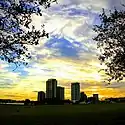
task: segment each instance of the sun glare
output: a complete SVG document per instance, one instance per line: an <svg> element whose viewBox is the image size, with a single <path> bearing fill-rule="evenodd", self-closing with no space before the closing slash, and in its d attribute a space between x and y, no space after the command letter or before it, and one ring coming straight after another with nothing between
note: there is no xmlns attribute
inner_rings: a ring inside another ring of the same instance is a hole
<svg viewBox="0 0 125 125"><path fill-rule="evenodd" d="M100 74L93 74L93 77L96 81L100 81L101 79L101 78Z"/></svg>

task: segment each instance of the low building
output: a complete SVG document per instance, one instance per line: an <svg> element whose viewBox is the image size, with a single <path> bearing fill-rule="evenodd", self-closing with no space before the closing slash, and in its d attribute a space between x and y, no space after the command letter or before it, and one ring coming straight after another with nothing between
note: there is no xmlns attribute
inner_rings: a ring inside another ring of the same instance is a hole
<svg viewBox="0 0 125 125"><path fill-rule="evenodd" d="M87 95L83 92L81 92L80 95L80 102L87 102Z"/></svg>
<svg viewBox="0 0 125 125"><path fill-rule="evenodd" d="M97 94L93 94L93 101L94 103L98 103L99 101L99 95Z"/></svg>
<svg viewBox="0 0 125 125"><path fill-rule="evenodd" d="M41 91L40 91L39 90L38 95L37 101L41 102L45 101L45 92Z"/></svg>

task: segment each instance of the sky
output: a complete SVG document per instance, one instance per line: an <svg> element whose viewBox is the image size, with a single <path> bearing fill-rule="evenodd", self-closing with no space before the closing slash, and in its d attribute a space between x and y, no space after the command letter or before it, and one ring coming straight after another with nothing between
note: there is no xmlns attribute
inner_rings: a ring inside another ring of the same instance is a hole
<svg viewBox="0 0 125 125"><path fill-rule="evenodd" d="M38 30L41 24L45 24L45 30L49 33L50 37L48 38L42 38L39 45L35 46L29 46L29 50L32 54L32 58L29 62L29 66L21 66L14 71L12 70L16 67L12 64L7 64L6 62L0 61L0 98L7 99L7 98L12 99L22 100L28 98L32 100L36 100L38 91L46 91L46 83L47 79L52 78L57 79L59 85L65 87L65 98L70 99L71 92L70 87L72 82L80 82L81 90L85 92L87 96L91 96L95 93L98 93L100 98L125 96L125 85L124 81L120 82L121 83L114 82L110 85L104 82L106 77L104 73L97 72L103 67L98 60L98 56L99 52L96 47L96 42L91 39L96 35L92 29L94 24L99 24L100 22L98 15L102 12L102 8L105 8L107 11L111 9L111 11L115 7L118 9L124 9L120 4L124 4L125 2L124 0L58 0L58 4L53 4L50 8L46 9L42 8L43 16L41 17L32 14L33 22L32 22Z"/></svg>

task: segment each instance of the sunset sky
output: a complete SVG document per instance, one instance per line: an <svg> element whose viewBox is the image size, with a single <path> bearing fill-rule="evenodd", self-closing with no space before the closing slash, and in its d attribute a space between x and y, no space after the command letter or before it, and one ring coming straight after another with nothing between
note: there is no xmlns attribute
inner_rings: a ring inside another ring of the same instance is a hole
<svg viewBox="0 0 125 125"><path fill-rule="evenodd" d="M29 66L22 66L14 71L15 66L11 64L8 64L0 60L0 98L19 99L19 100L28 98L32 100L36 100L37 96L37 92L42 90L45 91L46 89L46 81L50 78L54 78L58 80L58 85L65 87L65 99L70 98L70 88L71 82L81 82L81 91L84 91L89 97L94 93L98 93L100 96L100 98L107 97L112 97L125 96L125 85L124 81L120 83L115 82L108 86L103 80L107 77L102 73L97 72L104 66L101 66L97 58L97 55L99 52L96 47L96 42L91 39L96 35L92 30L93 24L99 24L100 22L98 15L102 12L102 8L105 8L107 10L112 9L115 7L118 9L124 9L119 3L125 3L125 0L58 0L58 4L54 4L48 9L43 9L42 7L43 12L43 16L39 17L35 15L32 15L33 20L33 24L39 29L40 25L44 23L46 31L49 32L50 36L48 39L46 38L40 40L40 44L34 47L29 45L29 51L32 53L33 57L29 62Z"/></svg>

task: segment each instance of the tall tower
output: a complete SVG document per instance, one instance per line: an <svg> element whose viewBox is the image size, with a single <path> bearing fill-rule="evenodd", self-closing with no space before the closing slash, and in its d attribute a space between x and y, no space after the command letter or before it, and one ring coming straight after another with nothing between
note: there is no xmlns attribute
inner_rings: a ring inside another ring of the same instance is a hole
<svg viewBox="0 0 125 125"><path fill-rule="evenodd" d="M56 98L56 94L57 84L57 80L55 79L48 79L46 82L46 98L48 99L52 99Z"/></svg>
<svg viewBox="0 0 125 125"><path fill-rule="evenodd" d="M71 83L71 98L72 102L75 102L80 100L80 83L76 82L77 83Z"/></svg>
<svg viewBox="0 0 125 125"><path fill-rule="evenodd" d="M64 87L62 87L58 86L57 89L57 96L56 96L58 100L64 100Z"/></svg>

